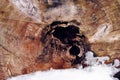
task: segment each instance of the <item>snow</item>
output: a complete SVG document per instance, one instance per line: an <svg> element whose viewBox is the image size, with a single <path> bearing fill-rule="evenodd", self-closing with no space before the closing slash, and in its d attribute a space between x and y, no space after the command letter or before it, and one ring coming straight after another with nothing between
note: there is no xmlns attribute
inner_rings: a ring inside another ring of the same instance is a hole
<svg viewBox="0 0 120 80"><path fill-rule="evenodd" d="M114 62L113 66L118 67L120 65L120 61L117 59L115 59Z"/></svg>
<svg viewBox="0 0 120 80"><path fill-rule="evenodd" d="M88 51L86 54L86 62L84 62L90 65L94 65L95 63L95 65L98 64L96 65L103 64L104 64L105 61L109 60L109 57L108 56L100 57L94 57L92 52Z"/></svg>
<svg viewBox="0 0 120 80"><path fill-rule="evenodd" d="M61 69L57 70L53 69L46 71L39 71L32 73L24 75L19 75L21 76L13 77L6 80L118 80L117 78L113 78L113 75L119 71L120 71L120 69L114 67L117 65L118 67L119 62L120 64L119 60L115 59L113 66L112 64L104 64L105 61L109 59L110 58L106 56L104 57L93 57L93 53L89 51L89 52L86 53L86 59L85 64L86 62L89 66L85 68L83 68L80 64L78 68L66 69Z"/></svg>

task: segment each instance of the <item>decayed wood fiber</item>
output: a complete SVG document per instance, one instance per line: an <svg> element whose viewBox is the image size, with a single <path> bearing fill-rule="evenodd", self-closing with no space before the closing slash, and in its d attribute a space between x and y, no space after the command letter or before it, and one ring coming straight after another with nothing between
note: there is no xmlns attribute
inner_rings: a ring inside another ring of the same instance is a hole
<svg viewBox="0 0 120 80"><path fill-rule="evenodd" d="M32 72L39 70L45 70L49 69L52 65L52 63L48 63L44 64L44 62L42 63L37 64L35 60L41 53L42 49L42 46L39 39L42 37L41 32L43 28L44 27L49 24L53 21L58 20L67 21L76 20L81 23L80 28L83 34L87 37L90 44L91 48L94 52L100 56L104 56L106 55L111 57L110 61L111 61L116 58L120 59L120 7L120 0L77 0L73 2L69 1L65 3L63 3L63 6L60 6L56 8L52 8L48 9L47 7L47 3L45 3L41 0L41 1L34 0L34 4L36 4L37 8L40 12L40 14L38 13L39 17L37 18L33 16L32 17L23 11L22 11L11 2L11 0L0 0L0 79L3 79L9 77L27 73ZM62 65L63 63L61 59L57 57L55 60L56 62L53 67L58 68L60 64ZM63 68L69 68L71 67L69 63L65 63L65 67ZM26 36L30 36L31 37L26 37Z"/></svg>

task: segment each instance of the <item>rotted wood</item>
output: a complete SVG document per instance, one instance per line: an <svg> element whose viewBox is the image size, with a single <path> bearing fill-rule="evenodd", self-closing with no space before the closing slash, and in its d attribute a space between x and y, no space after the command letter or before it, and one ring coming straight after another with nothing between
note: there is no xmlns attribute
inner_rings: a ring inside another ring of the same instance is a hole
<svg viewBox="0 0 120 80"><path fill-rule="evenodd" d="M109 62L111 62L116 58L120 59L120 23L120 12L120 0L67 0L69 1L61 0L55 0L57 1L51 0L25 0L11 0L0 0L0 56L0 79L5 79L9 77L32 72L40 70L47 70L51 68L51 67L56 69L76 67L77 64L81 64L84 59L84 53L88 51L92 51L99 56L107 56L111 57ZM74 48L75 50L77 54L74 53ZM75 26L70 28L69 26Z"/></svg>

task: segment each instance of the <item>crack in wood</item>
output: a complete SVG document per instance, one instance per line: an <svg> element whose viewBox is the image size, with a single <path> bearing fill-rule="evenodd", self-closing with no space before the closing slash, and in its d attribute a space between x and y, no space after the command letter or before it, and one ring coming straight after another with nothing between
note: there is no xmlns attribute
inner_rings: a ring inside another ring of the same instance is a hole
<svg viewBox="0 0 120 80"><path fill-rule="evenodd" d="M4 46L1 44L0 43L0 47L4 49L6 51L13 54L13 52L9 50Z"/></svg>

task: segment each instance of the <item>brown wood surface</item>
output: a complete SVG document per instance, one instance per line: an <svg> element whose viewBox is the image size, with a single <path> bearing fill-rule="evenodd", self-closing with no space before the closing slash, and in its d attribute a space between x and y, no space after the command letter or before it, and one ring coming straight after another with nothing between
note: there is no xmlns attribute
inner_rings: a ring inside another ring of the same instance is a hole
<svg viewBox="0 0 120 80"><path fill-rule="evenodd" d="M36 71L39 70L46 70L52 67L57 68L61 68L61 64L62 66L63 64L62 68L70 68L71 66L70 64L63 61L59 57L55 57L54 60L57 63L52 63L36 62L35 60L41 53L43 47L41 42L40 41L40 37L42 37L41 32L44 27L49 24L53 21L58 20L63 21L67 21L78 20L76 21L80 23L80 30L87 38L92 50L97 54L100 56L110 56L110 61L111 61L116 58L120 59L120 0L78 0L65 2L64 0L61 0L62 3L63 4L55 8L51 7L51 8L46 7L54 2L50 1L52 2L45 3L44 0L34 0L33 3L37 5L38 12L35 14L39 15L37 17L33 15L33 16L27 14L26 12L22 11L12 3L12 0L0 0L0 79L4 80L5 78L18 75Z"/></svg>

